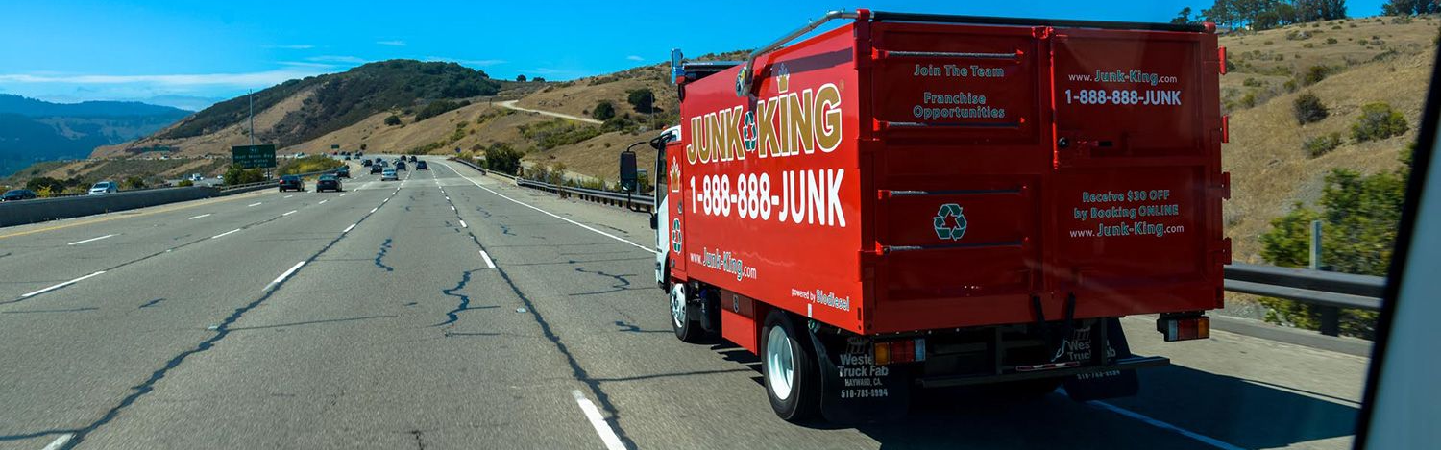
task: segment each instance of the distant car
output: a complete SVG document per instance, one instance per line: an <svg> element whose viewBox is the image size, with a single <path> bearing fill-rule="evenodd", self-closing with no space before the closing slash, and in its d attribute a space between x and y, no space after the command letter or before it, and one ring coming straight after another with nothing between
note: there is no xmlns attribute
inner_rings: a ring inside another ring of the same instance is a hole
<svg viewBox="0 0 1441 450"><path fill-rule="evenodd" d="M396 163L396 165L395 169L398 170L407 170L407 167L405 162L404 161L400 161Z"/></svg>
<svg viewBox="0 0 1441 450"><path fill-rule="evenodd" d="M323 192L328 190L338 192L342 192L342 187L341 182L337 176L329 174L319 176L316 186L316 193Z"/></svg>
<svg viewBox="0 0 1441 450"><path fill-rule="evenodd" d="M118 192L118 188L115 182L107 180L95 183L89 190L87 194L94 195L98 195L114 193Z"/></svg>
<svg viewBox="0 0 1441 450"><path fill-rule="evenodd" d="M37 198L38 196L35 192L24 189L17 189L6 192L0 197L0 201L16 201Z"/></svg>
<svg viewBox="0 0 1441 450"><path fill-rule="evenodd" d="M399 178L395 169L387 168L382 171L381 181L389 181L394 180L398 181Z"/></svg>
<svg viewBox="0 0 1441 450"><path fill-rule="evenodd" d="M335 176L342 178L351 178L351 175L349 166L342 166L335 171Z"/></svg>
<svg viewBox="0 0 1441 450"><path fill-rule="evenodd" d="M409 162L414 163L416 163L418 160L416 156L412 155L409 159Z"/></svg>
<svg viewBox="0 0 1441 450"><path fill-rule="evenodd" d="M342 160L349 161L352 159L351 156L347 155L346 154Z"/></svg>
<svg viewBox="0 0 1441 450"><path fill-rule="evenodd" d="M368 159L366 159L361 162L362 166L368 167L372 166L373 162Z"/></svg>
<svg viewBox="0 0 1441 450"><path fill-rule="evenodd" d="M428 166L426 162L427 161L420 161L416 163L415 168L417 170L428 170Z"/></svg>
<svg viewBox="0 0 1441 450"><path fill-rule="evenodd" d="M373 174L382 173L383 168L380 165L376 164L378 165L374 165L370 166L370 173Z"/></svg>
<svg viewBox="0 0 1441 450"><path fill-rule="evenodd" d="M203 175L199 173L192 173L189 177L188 179L192 181L201 181L205 179Z"/></svg>
<svg viewBox="0 0 1441 450"><path fill-rule="evenodd" d="M285 192L291 190L301 192L305 191L304 181L299 175L285 175L281 177L279 185L279 192Z"/></svg>

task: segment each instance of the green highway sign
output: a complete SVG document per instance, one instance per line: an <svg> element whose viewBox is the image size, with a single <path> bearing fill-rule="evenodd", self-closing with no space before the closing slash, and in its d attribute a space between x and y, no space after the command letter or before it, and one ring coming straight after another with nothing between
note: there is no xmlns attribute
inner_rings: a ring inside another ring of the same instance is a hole
<svg viewBox="0 0 1441 450"><path fill-rule="evenodd" d="M332 149L339 149L341 145L337 144L333 144L329 147Z"/></svg>
<svg viewBox="0 0 1441 450"><path fill-rule="evenodd" d="M276 168L276 150L274 144L262 144L260 145L244 145L232 146L232 163L237 166L245 169L262 168Z"/></svg>

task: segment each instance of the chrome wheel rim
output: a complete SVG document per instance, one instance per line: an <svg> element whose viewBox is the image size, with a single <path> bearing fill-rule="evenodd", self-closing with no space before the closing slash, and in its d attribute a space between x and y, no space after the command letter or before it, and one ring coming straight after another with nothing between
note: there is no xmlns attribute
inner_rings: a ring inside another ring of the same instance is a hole
<svg viewBox="0 0 1441 450"><path fill-rule="evenodd" d="M685 311L685 299L684 286L677 284L671 290L672 311L673 325L679 329L684 327L684 322L686 318Z"/></svg>
<svg viewBox="0 0 1441 450"><path fill-rule="evenodd" d="M787 400L793 391L795 379L794 366L794 358L791 341L781 326L773 326L768 334L766 349L766 364L767 382L770 389L779 400Z"/></svg>

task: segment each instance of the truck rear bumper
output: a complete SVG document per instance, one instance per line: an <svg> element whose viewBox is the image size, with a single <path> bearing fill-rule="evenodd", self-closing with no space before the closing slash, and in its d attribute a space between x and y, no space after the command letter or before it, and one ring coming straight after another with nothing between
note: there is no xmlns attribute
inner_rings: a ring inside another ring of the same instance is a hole
<svg viewBox="0 0 1441 450"><path fill-rule="evenodd" d="M986 384L1034 379L1067 377L1079 375L1104 373L1112 371L1138 369L1138 368L1167 366L1171 363L1167 357L1133 357L1117 359L1112 364L1103 366L1090 366L1066 367L1048 370L1026 371L1015 371L993 375L940 376L932 377L921 377L916 380L918 385L923 388L939 388Z"/></svg>

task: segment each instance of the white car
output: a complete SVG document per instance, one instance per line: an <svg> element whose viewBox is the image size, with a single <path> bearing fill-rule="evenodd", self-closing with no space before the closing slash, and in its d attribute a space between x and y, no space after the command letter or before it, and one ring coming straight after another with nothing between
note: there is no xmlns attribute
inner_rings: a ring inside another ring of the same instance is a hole
<svg viewBox="0 0 1441 450"><path fill-rule="evenodd" d="M389 181L394 180L398 181L399 179L396 170L393 168L386 168L382 170L381 181Z"/></svg>
<svg viewBox="0 0 1441 450"><path fill-rule="evenodd" d="M118 188L115 182L106 180L96 183L89 189L88 194L93 195L109 194L118 192Z"/></svg>
<svg viewBox="0 0 1441 450"><path fill-rule="evenodd" d="M201 181L205 179L203 175L199 173L194 173L190 175L189 180L194 181Z"/></svg>

